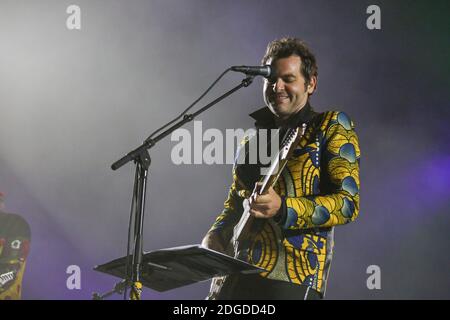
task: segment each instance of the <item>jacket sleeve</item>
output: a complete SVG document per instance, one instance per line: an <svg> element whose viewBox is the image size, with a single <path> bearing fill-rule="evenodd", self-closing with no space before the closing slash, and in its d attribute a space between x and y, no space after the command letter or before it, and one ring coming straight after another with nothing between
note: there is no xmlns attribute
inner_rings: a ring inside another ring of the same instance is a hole
<svg viewBox="0 0 450 320"><path fill-rule="evenodd" d="M226 199L224 203L224 208L221 213L216 219L214 223L208 232L209 233L213 232L217 234L221 240L224 247L229 243L233 235L234 227L242 216L243 211L243 202L245 198L249 197L250 194L247 186L249 182L247 181L242 181L239 177L238 171L242 174L242 168L238 164L249 155L246 154L247 147L251 139L255 137L253 134L248 134L241 141L236 154L233 169L233 180Z"/></svg>
<svg viewBox="0 0 450 320"><path fill-rule="evenodd" d="M348 223L356 219L359 213L359 190L360 186L359 175L359 166L360 152L358 138L354 129L354 124L344 112L333 112L330 120L322 130L324 134L322 141L321 168L321 192L317 195L284 198L284 209L276 221L285 229L303 229L334 226Z"/></svg>
<svg viewBox="0 0 450 320"><path fill-rule="evenodd" d="M238 182L236 177L235 170L233 170L233 181L228 193L228 195L224 203L224 208L221 213L216 219L214 223L208 232L213 232L219 235L219 239L220 238L225 248L229 242L233 234L233 229L240 217L243 211L243 207L242 204L243 198L238 194L237 187Z"/></svg>

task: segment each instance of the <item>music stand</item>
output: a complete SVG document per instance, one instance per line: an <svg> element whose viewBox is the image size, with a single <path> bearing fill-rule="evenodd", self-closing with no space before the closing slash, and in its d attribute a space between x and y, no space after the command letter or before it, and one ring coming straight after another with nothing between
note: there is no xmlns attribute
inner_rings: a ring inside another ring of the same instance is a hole
<svg viewBox="0 0 450 320"><path fill-rule="evenodd" d="M236 91L244 87L248 87L254 79L254 75L248 75L241 83L197 111L192 114L183 113L183 118L177 122L175 122L178 118L170 122L165 126L155 132L155 134L164 128L164 131L153 138L153 134L145 140L141 146L129 152L110 166L115 171L127 163L133 161L136 165L135 176L131 209L134 222L132 250L132 254L125 258L130 258L130 275L125 271L119 273L121 278L126 279L115 286L113 290L103 295L94 294L94 299L102 298L116 292L124 291L127 287L131 287L131 292L130 299L135 300L140 299L140 293L142 286L140 271L146 268L142 268L143 250L143 228L148 173L151 160L148 150L156 145L156 143L196 117ZM127 266L124 260L122 265ZM226 72L232 69L228 68ZM173 124L166 129L170 124Z"/></svg>
<svg viewBox="0 0 450 320"><path fill-rule="evenodd" d="M215 277L238 273L251 274L255 273L266 272L266 270L210 249L205 248L200 245L188 245L183 246L158 250L144 253L141 268L141 283L146 287L161 292L173 289L195 283L208 280ZM94 270L122 278L126 278L125 270L126 266L126 257L123 257L95 267Z"/></svg>

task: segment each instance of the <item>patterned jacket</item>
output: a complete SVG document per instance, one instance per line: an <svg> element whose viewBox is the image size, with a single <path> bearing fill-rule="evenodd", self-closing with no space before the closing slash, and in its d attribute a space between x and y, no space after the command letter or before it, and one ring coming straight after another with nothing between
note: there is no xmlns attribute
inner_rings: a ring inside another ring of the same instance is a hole
<svg viewBox="0 0 450 320"><path fill-rule="evenodd" d="M293 126L299 126L303 123L307 123L307 129L274 187L275 191L282 197L282 206L278 214L273 218L264 220L249 244L248 262L268 270L260 275L264 277L308 286L324 295L332 258L334 241L334 226L346 224L354 220L359 215L359 166L360 152L358 140L353 123L344 112L330 111L316 114L308 103L295 117ZM242 201L252 193L256 175L244 165L234 165L233 172L233 181L222 212L217 218L210 231L218 234L224 243L228 243L232 235L234 225L238 222L243 210ZM274 117L267 107L250 114L256 121L255 128L274 128Z"/></svg>

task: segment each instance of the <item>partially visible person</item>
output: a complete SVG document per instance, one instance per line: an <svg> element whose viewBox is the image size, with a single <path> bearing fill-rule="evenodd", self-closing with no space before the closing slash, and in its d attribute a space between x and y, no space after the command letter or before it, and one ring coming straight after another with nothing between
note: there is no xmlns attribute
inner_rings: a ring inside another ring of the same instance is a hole
<svg viewBox="0 0 450 320"><path fill-rule="evenodd" d="M22 286L22 282L30 246L30 229L28 224L20 215L5 212L4 197L4 193L0 192L0 300L17 300L21 299Z"/></svg>

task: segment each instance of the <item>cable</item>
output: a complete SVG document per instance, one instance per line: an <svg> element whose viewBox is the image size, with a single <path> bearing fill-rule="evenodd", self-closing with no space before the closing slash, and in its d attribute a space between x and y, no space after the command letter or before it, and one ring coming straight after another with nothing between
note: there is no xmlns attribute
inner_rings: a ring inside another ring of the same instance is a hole
<svg viewBox="0 0 450 320"><path fill-rule="evenodd" d="M131 229L133 218L135 219L135 206L138 196L137 186L135 182L133 191L133 195L129 221L128 232L127 246L126 265L125 269L126 281L132 283L132 279L130 279L130 264L131 266L130 247ZM225 74L231 70L231 68L228 68L211 84L203 94L188 107L178 116L158 129L153 132L145 141L149 140L158 133L182 117L204 97L217 83ZM125 300L127 299L128 285L127 283L124 290L123 299ZM137 182L137 169L136 171L135 181ZM131 269L131 273L133 272Z"/></svg>
<svg viewBox="0 0 450 320"><path fill-rule="evenodd" d="M232 69L228 68L215 80L205 92L177 117L166 124L152 133L150 135L146 140L150 139L159 132L161 131L179 119L184 115L196 104L209 92L224 75Z"/></svg>

